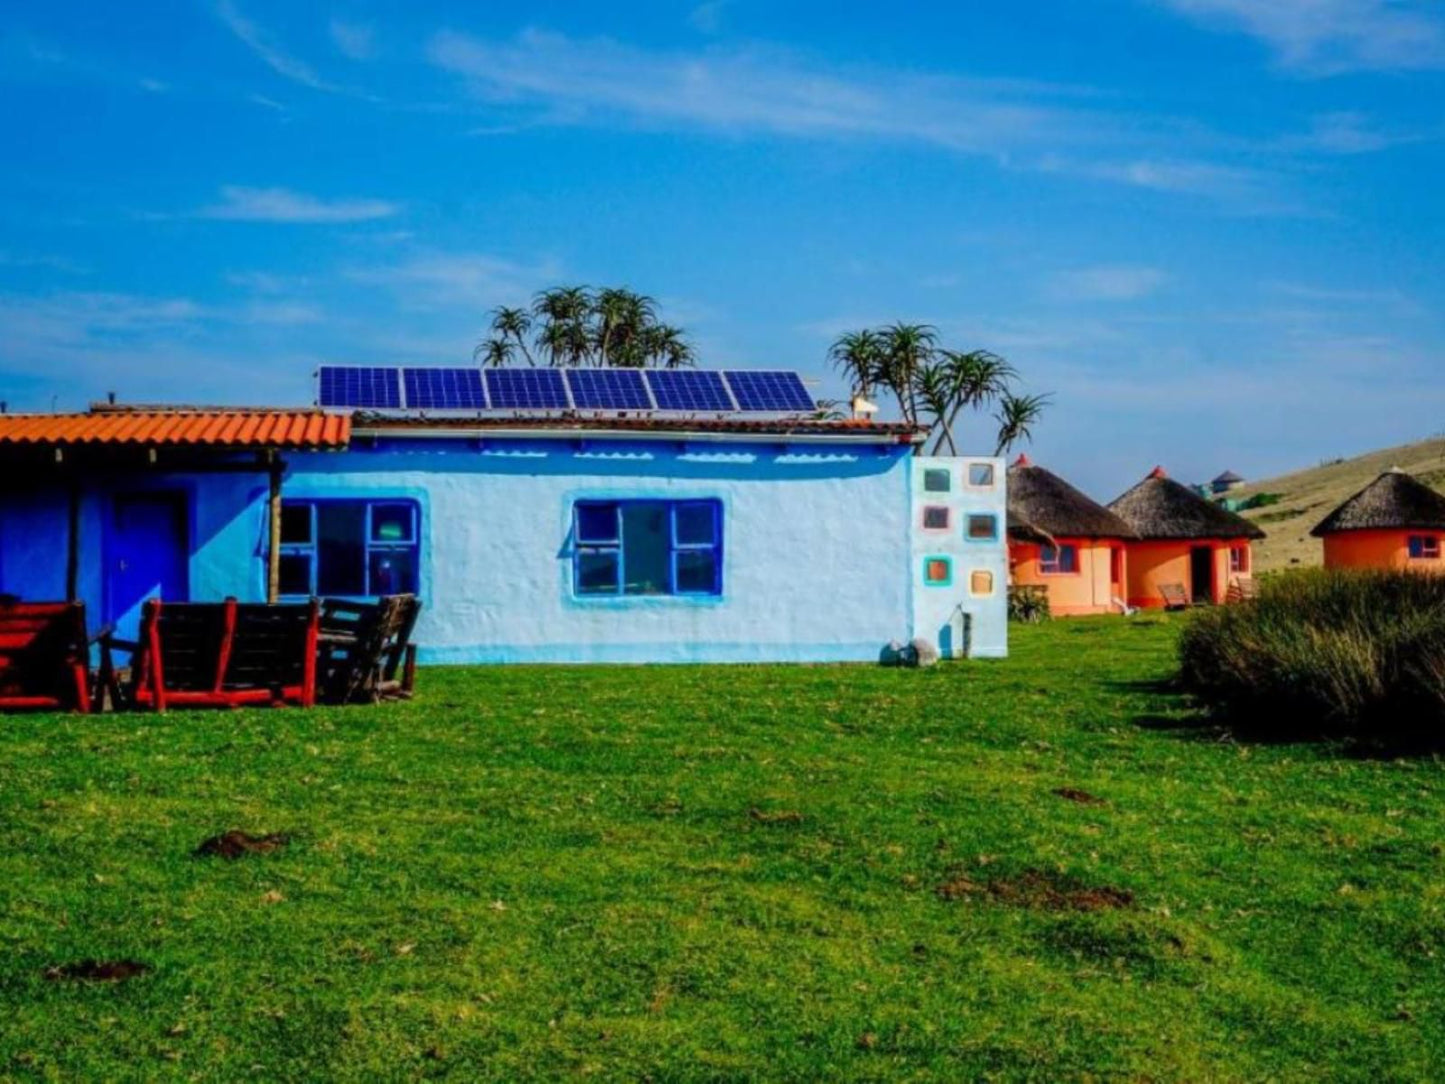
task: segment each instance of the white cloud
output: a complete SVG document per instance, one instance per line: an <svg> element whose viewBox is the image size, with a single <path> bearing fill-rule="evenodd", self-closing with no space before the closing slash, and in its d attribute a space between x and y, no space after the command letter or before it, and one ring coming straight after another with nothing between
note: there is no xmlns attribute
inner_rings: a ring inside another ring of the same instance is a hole
<svg viewBox="0 0 1445 1084"><path fill-rule="evenodd" d="M222 202L196 212L198 217L226 220L302 224L355 222L391 217L400 212L400 205L386 200L357 198L327 200L282 188L255 188L239 186L226 186L221 189Z"/></svg>
<svg viewBox="0 0 1445 1084"><path fill-rule="evenodd" d="M243 14L231 0L217 0L215 10L222 23L266 64L279 74L293 81L317 90L336 92L342 89L323 79L306 63L288 53L276 43L264 29Z"/></svg>
<svg viewBox="0 0 1445 1084"><path fill-rule="evenodd" d="M164 93L170 90L170 85L161 80L147 77L139 79L138 84L144 91L157 94Z"/></svg>
<svg viewBox="0 0 1445 1084"><path fill-rule="evenodd" d="M556 280L561 272L555 263L521 264L484 253L420 252L394 264L354 268L347 275L355 282L386 287L396 294L399 302L408 308L470 308L479 316L498 304L524 302L537 290Z"/></svg>
<svg viewBox="0 0 1445 1084"><path fill-rule="evenodd" d="M1269 44L1281 66L1313 74L1332 74L1353 70L1399 70L1433 68L1445 65L1445 27L1437 4L1426 0L1158 0L1169 8L1206 24L1241 30Z"/></svg>
<svg viewBox="0 0 1445 1084"><path fill-rule="evenodd" d="M375 34L372 25L352 22L338 18L333 18L328 26L333 43L342 54L351 60L362 61L372 59L375 55Z"/></svg>
<svg viewBox="0 0 1445 1084"><path fill-rule="evenodd" d="M1334 155L1351 155L1373 153L1399 145L1418 141L1432 137L1418 133L1386 132L1373 125L1368 115L1355 111L1339 111L1313 116L1308 131L1283 137L1274 144L1274 149L1290 152L1316 153Z"/></svg>
<svg viewBox="0 0 1445 1084"><path fill-rule="evenodd" d="M488 102L541 105L560 123L603 116L651 126L692 126L727 132L757 132L809 137L873 137L923 142L963 151L996 154L1053 140L1089 140L1103 123L1102 119L1041 102L1048 96L1077 94L1077 89L1026 85L1011 81L970 80L892 72L849 75L810 66L785 53L768 49L721 49L692 53L651 52L608 40L581 41L532 29L504 44L448 32L434 36L428 52L436 65L466 78L476 94Z"/></svg>
<svg viewBox="0 0 1445 1084"><path fill-rule="evenodd" d="M1158 291L1168 280L1168 275L1160 269L1149 267L1114 265L1103 265L1059 272L1050 279L1050 293L1059 299L1071 301L1125 301L1141 299Z"/></svg>

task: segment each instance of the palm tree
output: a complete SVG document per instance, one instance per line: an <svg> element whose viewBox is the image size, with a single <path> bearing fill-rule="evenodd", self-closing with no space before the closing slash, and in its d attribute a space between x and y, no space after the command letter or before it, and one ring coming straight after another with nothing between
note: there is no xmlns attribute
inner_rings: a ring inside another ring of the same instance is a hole
<svg viewBox="0 0 1445 1084"><path fill-rule="evenodd" d="M999 426L995 456L1003 456L1020 440L1032 440L1032 426L1038 422L1051 398L1048 394L1018 396L1006 389L998 397L999 408L994 416Z"/></svg>
<svg viewBox="0 0 1445 1084"><path fill-rule="evenodd" d="M599 364L636 367L637 344L645 329L656 323L656 306L652 298L621 288L604 288L598 291L593 301L593 314L596 325L596 346Z"/></svg>
<svg viewBox="0 0 1445 1084"><path fill-rule="evenodd" d="M594 307L594 297L585 285L546 289L534 295L532 313L536 324L538 345L547 353L551 366L580 365L591 358L593 337L588 326Z"/></svg>
<svg viewBox="0 0 1445 1084"><path fill-rule="evenodd" d="M532 317L525 308L500 306L492 311L491 338L480 343L474 350L474 358L484 357L487 365L504 366L511 363L518 348L530 366L536 364L527 346L527 337L532 327Z"/></svg>
<svg viewBox="0 0 1445 1084"><path fill-rule="evenodd" d="M882 366L883 338L878 332L868 329L843 333L830 345L829 356L833 363L849 380L851 394L868 398L874 385L879 379Z"/></svg>
<svg viewBox="0 0 1445 1084"><path fill-rule="evenodd" d="M663 324L653 324L645 329L642 338L642 354L647 359L661 364L663 368L672 369L689 366L695 363L695 351L679 327Z"/></svg>
<svg viewBox="0 0 1445 1084"><path fill-rule="evenodd" d="M940 418L940 425L949 445L953 446L952 430L959 414L965 410L978 410L992 402L1007 391L1017 372L1006 360L986 350L963 352L941 349L942 363L948 374L952 401L946 414Z"/></svg>
<svg viewBox="0 0 1445 1084"><path fill-rule="evenodd" d="M918 425L918 412L916 381L918 372L933 359L937 346L937 330L930 324L907 324L899 322L884 328L881 333L883 340L880 380L895 396L906 421Z"/></svg>
<svg viewBox="0 0 1445 1084"><path fill-rule="evenodd" d="M925 363L915 374L913 389L917 400L929 422L930 435L935 437L931 454L940 455L946 445L949 455L957 455L957 450L951 432L951 416L958 411L957 386L954 374L945 360L941 359Z"/></svg>

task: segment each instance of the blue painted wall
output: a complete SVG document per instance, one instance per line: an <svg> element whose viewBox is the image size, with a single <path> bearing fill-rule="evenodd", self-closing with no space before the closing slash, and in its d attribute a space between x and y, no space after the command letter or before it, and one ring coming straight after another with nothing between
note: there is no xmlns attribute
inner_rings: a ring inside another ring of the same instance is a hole
<svg viewBox="0 0 1445 1084"><path fill-rule="evenodd" d="M885 643L912 634L912 484L909 449L901 446L524 439L379 440L373 445L363 438L345 453L291 454L284 492L288 498L359 496L414 499L421 507L421 593L426 605L417 632L424 662L582 661L622 662L874 660ZM719 598L579 598L572 593L571 507L578 498L711 498L723 503L723 592ZM189 588L193 599L264 598L265 500L261 474L147 475L87 491L83 501L81 590L95 627L108 618L102 569L112 490L120 488L176 489L188 496ZM64 594L66 498L63 491L20 498L0 497L0 589L36 599Z"/></svg>

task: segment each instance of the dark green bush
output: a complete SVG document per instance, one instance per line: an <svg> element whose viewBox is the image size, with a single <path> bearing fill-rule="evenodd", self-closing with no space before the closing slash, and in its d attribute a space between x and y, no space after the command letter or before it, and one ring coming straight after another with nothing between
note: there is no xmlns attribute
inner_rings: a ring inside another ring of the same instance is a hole
<svg viewBox="0 0 1445 1084"><path fill-rule="evenodd" d="M1257 601L1201 612L1182 633L1180 644L1181 680L1185 689L1242 733L1265 737L1347 738L1376 744L1445 746L1445 578L1403 572L1316 570L1274 576L1262 583Z"/></svg>
<svg viewBox="0 0 1445 1084"><path fill-rule="evenodd" d="M1008 617L1010 621L1033 624L1049 620L1051 616L1051 609L1047 589L1039 585L1011 585L1008 590Z"/></svg>

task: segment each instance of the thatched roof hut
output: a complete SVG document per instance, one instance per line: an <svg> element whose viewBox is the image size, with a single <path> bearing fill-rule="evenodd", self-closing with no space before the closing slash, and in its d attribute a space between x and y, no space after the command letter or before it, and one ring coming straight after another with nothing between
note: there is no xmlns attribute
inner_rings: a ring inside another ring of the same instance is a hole
<svg viewBox="0 0 1445 1084"><path fill-rule="evenodd" d="M1107 508L1126 523L1140 540L1247 539L1265 538L1264 532L1252 522L1200 496L1190 488L1168 477L1162 468L1156 467L1146 478L1112 502Z"/></svg>
<svg viewBox="0 0 1445 1084"><path fill-rule="evenodd" d="M1008 526L1010 536L1017 541L1051 544L1057 538L1116 539L1131 539L1136 536L1130 526L1117 516L1053 473L1032 463L1026 455L1021 455L1008 471Z"/></svg>
<svg viewBox="0 0 1445 1084"><path fill-rule="evenodd" d="M1382 474L1367 486L1339 506L1311 531L1317 537L1341 532L1367 530L1422 530L1445 531L1445 497L1405 472L1396 468Z"/></svg>

